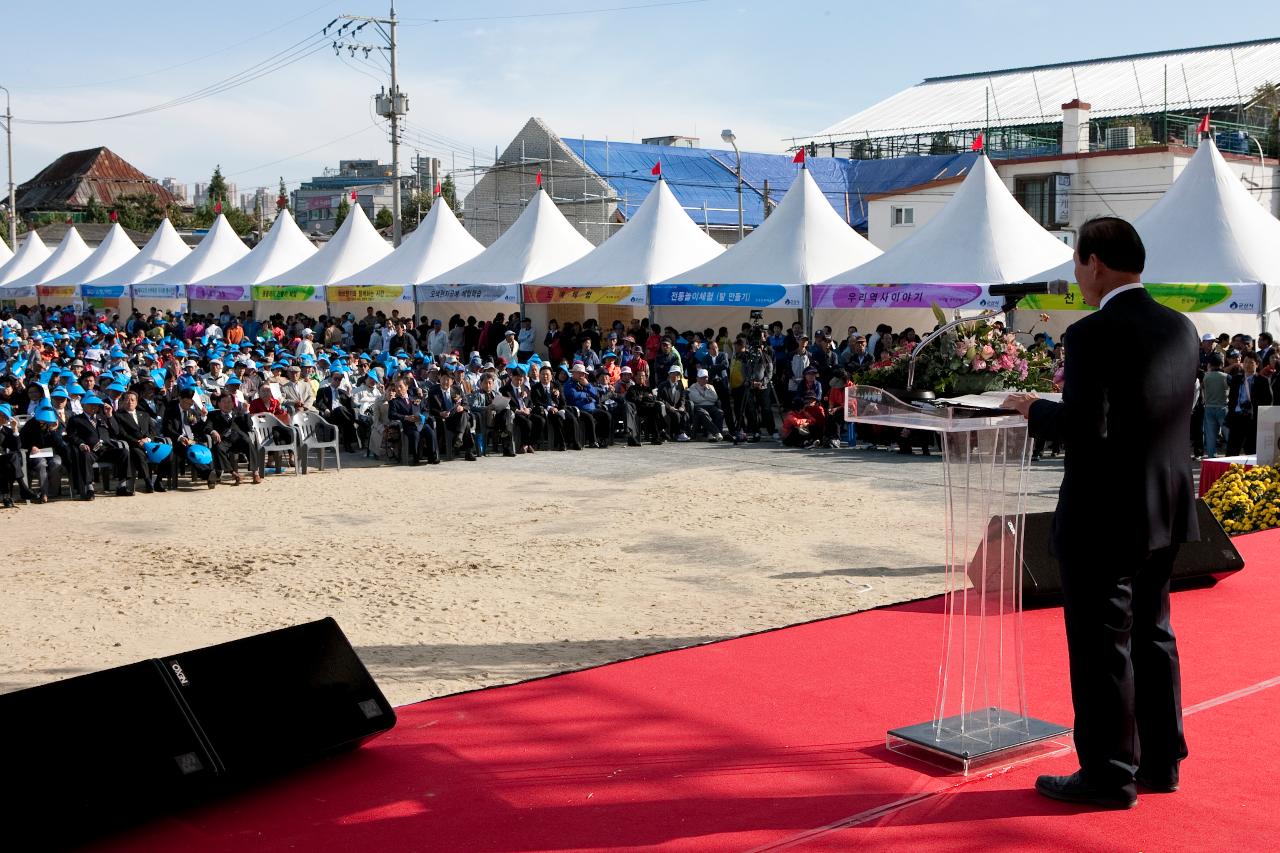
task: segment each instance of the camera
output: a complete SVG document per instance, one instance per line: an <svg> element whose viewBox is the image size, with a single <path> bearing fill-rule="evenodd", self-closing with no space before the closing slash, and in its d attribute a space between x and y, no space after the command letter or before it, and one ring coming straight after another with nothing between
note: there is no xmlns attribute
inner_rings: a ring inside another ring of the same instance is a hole
<svg viewBox="0 0 1280 853"><path fill-rule="evenodd" d="M764 315L762 310L758 309L752 309L749 316L752 321L759 321L763 320Z"/></svg>

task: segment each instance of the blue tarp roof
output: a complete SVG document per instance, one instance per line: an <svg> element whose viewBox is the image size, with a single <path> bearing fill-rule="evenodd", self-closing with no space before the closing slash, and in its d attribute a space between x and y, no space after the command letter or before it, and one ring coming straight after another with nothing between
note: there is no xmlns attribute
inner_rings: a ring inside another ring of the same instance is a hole
<svg viewBox="0 0 1280 853"><path fill-rule="evenodd" d="M711 225L732 226L737 224L735 157L733 151L563 138L562 142L617 191L619 211L628 219L644 200L657 178L650 173L655 162L661 158L663 175L676 198L698 224L704 224L703 204L708 208L705 218ZM845 215L845 193L849 194L850 225L865 232L867 215L865 195L907 188L934 180L965 174L979 155L970 151L961 154L918 156L878 160L851 160L840 158L811 158L807 164L812 177L843 219ZM792 162L792 155L743 153L744 223L753 228L763 220L763 182L768 179L771 203L777 204L795 179L800 167Z"/></svg>

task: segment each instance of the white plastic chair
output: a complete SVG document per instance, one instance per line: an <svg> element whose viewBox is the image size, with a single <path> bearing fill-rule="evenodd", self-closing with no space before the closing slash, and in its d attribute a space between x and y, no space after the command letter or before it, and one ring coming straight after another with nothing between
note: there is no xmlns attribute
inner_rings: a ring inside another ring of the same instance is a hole
<svg viewBox="0 0 1280 853"><path fill-rule="evenodd" d="M302 411L295 415L293 421L297 433L303 473L306 473L309 462L309 455L313 450L318 454L319 470L324 471L325 451L330 448L333 452L337 470L341 471L341 461L339 445L339 436L337 427L329 423L318 412ZM332 438L327 440L319 438L318 429L323 425L331 432Z"/></svg>
<svg viewBox="0 0 1280 853"><path fill-rule="evenodd" d="M272 413L258 413L250 415L255 440L263 453L276 452L288 452L294 454L293 462L295 475L300 475L302 471L301 455L298 445L296 428L285 424ZM273 428L278 426L290 430L294 437L294 441L288 444L276 443Z"/></svg>

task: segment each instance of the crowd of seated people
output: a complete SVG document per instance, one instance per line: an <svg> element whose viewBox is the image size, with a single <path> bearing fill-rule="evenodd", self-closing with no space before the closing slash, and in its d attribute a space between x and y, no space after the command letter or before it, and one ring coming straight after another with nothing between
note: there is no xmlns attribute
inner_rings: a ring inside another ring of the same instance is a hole
<svg viewBox="0 0 1280 853"><path fill-rule="evenodd" d="M734 336L726 328L683 331L638 319L604 328L595 321L549 323L541 331L518 312L479 322L475 317L417 318L367 309L364 317L281 315L259 320L247 311L200 314L135 310L124 316L98 311L24 306L0 312L0 493L41 503L58 497L65 477L73 497L92 501L101 474L119 496L171 488L183 471L203 486L261 482L268 462L297 464L287 449L297 443L297 420L310 417L344 450L415 465L494 456L692 441L779 441L791 447L838 446L848 438L903 449L898 439L871 432L849 433L843 418L843 394L851 378L902 343L919 340L911 328L895 333L887 324L864 336L852 327L839 337L828 326L806 336L800 323L744 324Z"/></svg>

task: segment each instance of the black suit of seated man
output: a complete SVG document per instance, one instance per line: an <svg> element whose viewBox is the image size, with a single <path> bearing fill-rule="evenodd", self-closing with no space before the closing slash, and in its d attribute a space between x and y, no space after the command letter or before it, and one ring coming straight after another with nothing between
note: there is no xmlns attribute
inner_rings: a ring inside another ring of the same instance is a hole
<svg viewBox="0 0 1280 853"><path fill-rule="evenodd" d="M1028 415L1031 435L1067 444L1068 452L1049 547L1060 563L1080 772L1067 777L1041 776L1036 790L1055 799L1123 809L1136 803L1136 784L1156 792L1176 791L1180 761L1188 754L1182 726L1179 659L1170 619L1169 579L1180 544L1199 539L1190 466L1191 448L1185 417L1192 404L1199 347L1194 327L1185 317L1153 300L1139 282L1146 254L1136 230L1122 219L1107 217L1086 221L1077 238L1075 277L1086 303L1100 308L1071 325L1062 403L1016 394L1005 403ZM1126 343L1123 370L1114 363L1117 341Z"/></svg>
<svg viewBox="0 0 1280 853"><path fill-rule="evenodd" d="M144 492L154 490L164 492L166 488L158 471L153 473L145 448L145 443L156 440L160 433L159 424L147 411L138 405L138 395L130 390L120 396L120 407L113 415L113 424L117 435L126 444L134 470L141 472ZM174 463L172 454L169 461L163 464L166 468Z"/></svg>

